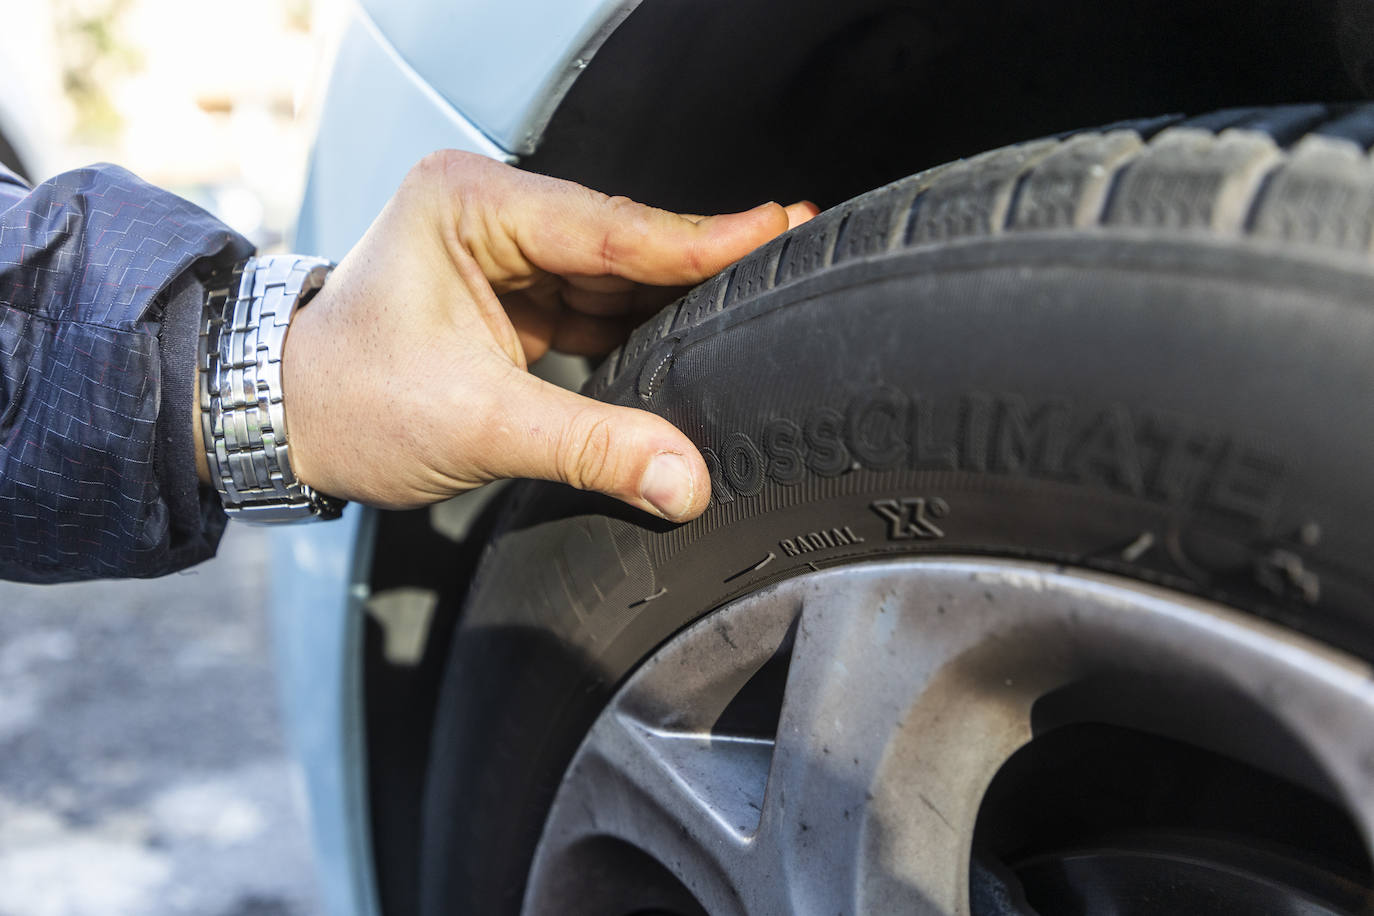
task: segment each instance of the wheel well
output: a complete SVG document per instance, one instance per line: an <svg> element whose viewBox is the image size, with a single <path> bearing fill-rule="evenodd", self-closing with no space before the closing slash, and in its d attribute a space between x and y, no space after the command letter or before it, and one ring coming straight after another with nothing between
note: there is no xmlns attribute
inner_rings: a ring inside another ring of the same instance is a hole
<svg viewBox="0 0 1374 916"><path fill-rule="evenodd" d="M791 0L781 16L777 0L735 0L706 8L699 0L646 0L608 40L569 92L525 167L689 213L745 208L763 200L811 199L825 207L925 167L1019 140L1130 118L1241 105L1362 98L1361 80L1374 71L1374 15L1345 0L1116 0L1060 0L1053 4L1006 0L953 4L930 0ZM370 626L365 667L369 772L374 851L383 911L390 916L414 912L418 832L431 720L450 635L490 520L487 514L461 542L443 534L432 512L384 513L372 578L374 595L408 589L409 599L433 611L428 640L408 664L388 662L381 629Z"/></svg>
<svg viewBox="0 0 1374 916"><path fill-rule="evenodd" d="M1374 69L1374 15L1345 0L1115 0L1057 0L1053 3L1001 0L956 4L927 0L792 0L738 0L704 9L699 0L646 0L607 41L569 92L525 166L674 209L705 213L753 205L762 199L811 199L825 207L920 169L1015 141L1117 121L1175 112L1196 114L1228 106L1355 99L1363 96L1354 76Z"/></svg>

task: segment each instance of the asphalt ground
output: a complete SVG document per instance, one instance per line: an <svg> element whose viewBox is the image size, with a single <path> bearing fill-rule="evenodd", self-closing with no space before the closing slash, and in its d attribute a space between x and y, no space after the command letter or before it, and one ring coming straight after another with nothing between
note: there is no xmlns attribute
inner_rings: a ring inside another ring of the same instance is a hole
<svg viewBox="0 0 1374 916"><path fill-rule="evenodd" d="M263 532L231 525L217 558L185 573L153 581L105 582L39 587L0 583L0 916L311 916L319 912L298 776L284 750L266 611L266 544Z"/></svg>

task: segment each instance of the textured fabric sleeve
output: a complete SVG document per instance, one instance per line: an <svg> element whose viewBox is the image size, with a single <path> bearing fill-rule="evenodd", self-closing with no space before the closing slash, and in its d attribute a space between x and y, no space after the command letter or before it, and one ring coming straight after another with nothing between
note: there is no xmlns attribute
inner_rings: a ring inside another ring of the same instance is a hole
<svg viewBox="0 0 1374 916"><path fill-rule="evenodd" d="M212 555L225 522L214 494L195 487L182 460L190 451L190 395L197 275L250 254L249 243L203 210L116 167L103 165L66 173L41 184L0 213L0 576L23 581L52 582L86 578L162 575Z"/></svg>

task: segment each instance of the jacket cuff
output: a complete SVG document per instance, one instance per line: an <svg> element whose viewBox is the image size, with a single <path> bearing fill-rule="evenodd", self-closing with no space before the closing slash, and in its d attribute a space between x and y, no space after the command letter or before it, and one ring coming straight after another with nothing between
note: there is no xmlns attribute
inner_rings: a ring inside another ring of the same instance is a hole
<svg viewBox="0 0 1374 916"><path fill-rule="evenodd" d="M187 271L174 281L164 293L165 303L158 339L162 385L156 430L157 442L154 455L154 470L160 492L169 510L169 544L167 564L172 569L185 568L214 555L226 524L226 516L215 488L201 485L198 477L193 423L197 417L195 378L198 338L206 289L193 271Z"/></svg>

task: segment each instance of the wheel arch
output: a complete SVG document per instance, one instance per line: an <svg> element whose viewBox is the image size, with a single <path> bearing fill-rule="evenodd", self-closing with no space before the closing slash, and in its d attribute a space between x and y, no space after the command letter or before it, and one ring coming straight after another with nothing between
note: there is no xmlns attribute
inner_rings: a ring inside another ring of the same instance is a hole
<svg viewBox="0 0 1374 916"><path fill-rule="evenodd" d="M1169 0L1126 0L1113 4L1076 0L1031 4L1002 0L953 5L926 0L790 0L741 0L704 10L702 0L643 0L601 42L563 94L545 101L552 113L522 165L673 209L707 213L752 205L760 199L813 199L824 208L921 169L1010 143L1120 120L1239 106L1360 99L1374 69L1374 18L1348 0Z"/></svg>

